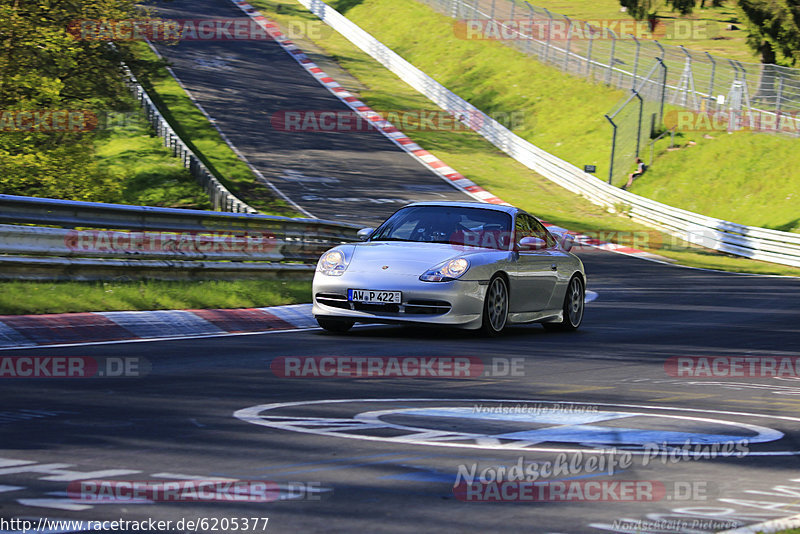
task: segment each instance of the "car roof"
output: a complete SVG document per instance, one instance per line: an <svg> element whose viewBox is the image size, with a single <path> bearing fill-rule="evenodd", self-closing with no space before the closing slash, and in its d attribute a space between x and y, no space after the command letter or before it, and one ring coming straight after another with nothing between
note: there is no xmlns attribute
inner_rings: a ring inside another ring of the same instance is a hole
<svg viewBox="0 0 800 534"><path fill-rule="evenodd" d="M512 215L523 210L521 210L513 206L507 205L500 205L474 201L475 202L453 201L427 201L423 202L416 202L403 207L418 206L431 206L454 207L461 207L476 208L504 212Z"/></svg>

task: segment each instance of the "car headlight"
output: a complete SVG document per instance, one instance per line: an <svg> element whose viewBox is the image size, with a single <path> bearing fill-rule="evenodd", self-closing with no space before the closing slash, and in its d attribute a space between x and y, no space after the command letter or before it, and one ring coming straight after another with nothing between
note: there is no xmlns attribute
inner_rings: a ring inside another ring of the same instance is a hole
<svg viewBox="0 0 800 534"><path fill-rule="evenodd" d="M454 280L462 276L470 267L469 261L463 258L457 258L442 263L427 271L418 278L422 281L437 282L444 282Z"/></svg>
<svg viewBox="0 0 800 534"><path fill-rule="evenodd" d="M343 252L339 250L331 250L322 255L318 263L318 271L330 276L341 276L348 266Z"/></svg>

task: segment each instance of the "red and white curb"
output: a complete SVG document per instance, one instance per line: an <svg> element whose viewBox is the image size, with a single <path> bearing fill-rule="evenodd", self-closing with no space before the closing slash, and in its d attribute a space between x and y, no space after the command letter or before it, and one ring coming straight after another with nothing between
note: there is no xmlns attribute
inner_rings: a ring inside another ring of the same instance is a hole
<svg viewBox="0 0 800 534"><path fill-rule="evenodd" d="M296 45L280 31L278 24L264 16L245 0L230 0L265 30L274 40L326 89L361 117L368 121L382 134L407 153L419 161L431 171L450 184L478 201L503 205L511 205L462 175L434 155L423 149L395 126L344 88L316 64ZM582 234L577 234L553 225L544 224L552 229L572 235L576 243L627 255L647 257L653 258L653 254L626 246L601 241Z"/></svg>
<svg viewBox="0 0 800 534"><path fill-rule="evenodd" d="M162 340L260 333L314 328L318 326L311 313L311 303L260 308L240 309L128 311L30 315L12 315L0 316L0 350L19 348L133 341Z"/></svg>

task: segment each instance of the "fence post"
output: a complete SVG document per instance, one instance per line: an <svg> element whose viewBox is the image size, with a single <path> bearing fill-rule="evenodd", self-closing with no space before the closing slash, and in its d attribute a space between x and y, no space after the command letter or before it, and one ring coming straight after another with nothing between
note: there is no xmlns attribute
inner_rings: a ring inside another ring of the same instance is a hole
<svg viewBox="0 0 800 534"><path fill-rule="evenodd" d="M611 79L612 71L615 59L616 36L612 29L608 29L609 34L612 39L612 43L609 60L606 81L606 85L611 85Z"/></svg>
<svg viewBox="0 0 800 534"><path fill-rule="evenodd" d="M478 6L478 0L474 0L472 7L473 15L473 17L476 21L479 17Z"/></svg>
<svg viewBox="0 0 800 534"><path fill-rule="evenodd" d="M549 54L552 33L552 29L553 19L552 15L548 9L544 8L549 20L548 21L548 27L546 41L546 45L544 55L544 60L547 61Z"/></svg>
<svg viewBox="0 0 800 534"><path fill-rule="evenodd" d="M512 22L512 25L515 17L516 5L516 0L511 0L511 10L510 17L509 17Z"/></svg>
<svg viewBox="0 0 800 534"><path fill-rule="evenodd" d="M636 83L638 67L640 54L640 49L641 45L637 38L633 34L629 34L634 41L636 45L632 81L632 89L636 89Z"/></svg>
<svg viewBox="0 0 800 534"><path fill-rule="evenodd" d="M587 77L591 77L591 62L593 46L594 38L594 27L590 24L586 22L586 26L589 32L589 42L587 52L587 67L586 71Z"/></svg>
<svg viewBox="0 0 800 534"><path fill-rule="evenodd" d="M653 42L660 50L661 55L659 56L662 62L665 56L665 50L663 46L656 40L653 41Z"/></svg>
<svg viewBox="0 0 800 534"><path fill-rule="evenodd" d="M781 100L782 100L783 86L783 72L778 70L778 79L776 93L776 107L777 125L780 130L780 118L782 105Z"/></svg>
<svg viewBox="0 0 800 534"><path fill-rule="evenodd" d="M495 19L496 0L492 0L491 6L490 19L490 20L494 21Z"/></svg>
<svg viewBox="0 0 800 534"><path fill-rule="evenodd" d="M667 78L668 73L668 69L662 58L656 58L656 60L661 67L663 75L661 86L660 108L659 115L659 122L663 122L664 107L666 98Z"/></svg>
<svg viewBox="0 0 800 534"><path fill-rule="evenodd" d="M530 37L527 42L527 53L531 54L530 53L533 44L534 36L534 10L530 3L525 0L529 10L529 14L530 28L531 33Z"/></svg>
<svg viewBox="0 0 800 534"><path fill-rule="evenodd" d="M747 79L747 70L737 59L736 63L742 72L742 79L743 91L742 95L743 99L743 103L746 107L748 111L750 128L755 128L755 118L751 104L749 96L749 91Z"/></svg>
<svg viewBox="0 0 800 534"><path fill-rule="evenodd" d="M572 29L572 20L564 14L564 19L568 22L567 31L567 41L565 51L564 66L564 70L569 73L569 58L571 45Z"/></svg>
<svg viewBox="0 0 800 534"><path fill-rule="evenodd" d="M711 54L706 51L705 53L710 61L712 66L711 71L711 76L709 86L709 96L708 98L710 102L713 101L715 102L714 95L714 86L716 67L716 62Z"/></svg>
<svg viewBox="0 0 800 534"><path fill-rule="evenodd" d="M738 129L738 122L735 121L735 114L737 110L741 112L741 83L739 79L739 71L736 64L732 59L727 59L734 70L734 75L735 77L727 96L726 100L726 104L728 108L728 132Z"/></svg>
<svg viewBox="0 0 800 534"><path fill-rule="evenodd" d="M636 149L635 153L637 158L639 157L642 126L644 101L640 94L636 91L633 91L634 96L638 99L639 103L639 112L637 132Z"/></svg>
<svg viewBox="0 0 800 534"><path fill-rule="evenodd" d="M612 139L611 154L609 170L608 181L610 186L612 184L614 163L615 151L616 148L617 126L607 114L603 116L608 120L612 127Z"/></svg>

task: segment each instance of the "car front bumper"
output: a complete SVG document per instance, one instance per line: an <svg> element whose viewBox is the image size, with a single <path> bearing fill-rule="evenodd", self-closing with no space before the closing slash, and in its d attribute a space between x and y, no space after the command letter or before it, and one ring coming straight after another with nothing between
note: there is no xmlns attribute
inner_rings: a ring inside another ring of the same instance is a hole
<svg viewBox="0 0 800 534"><path fill-rule="evenodd" d="M368 323L408 323L446 325L468 329L476 329L481 327L484 298L489 281L475 281L423 282L416 275L352 272L346 272L341 276L330 276L316 272L313 283L313 316L317 316L348 319ZM402 292L402 303L398 305L365 305L347 301L348 289L360 289Z"/></svg>

